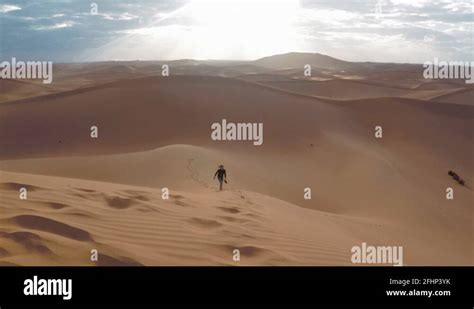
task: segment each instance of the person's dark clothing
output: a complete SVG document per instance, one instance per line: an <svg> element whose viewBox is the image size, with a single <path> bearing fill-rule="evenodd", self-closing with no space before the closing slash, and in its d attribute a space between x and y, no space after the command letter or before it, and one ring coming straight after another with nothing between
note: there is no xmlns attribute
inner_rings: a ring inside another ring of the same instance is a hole
<svg viewBox="0 0 474 309"><path fill-rule="evenodd" d="M219 181L222 182L226 177L226 170L224 169L218 169L215 174L214 177L216 177L217 176Z"/></svg>

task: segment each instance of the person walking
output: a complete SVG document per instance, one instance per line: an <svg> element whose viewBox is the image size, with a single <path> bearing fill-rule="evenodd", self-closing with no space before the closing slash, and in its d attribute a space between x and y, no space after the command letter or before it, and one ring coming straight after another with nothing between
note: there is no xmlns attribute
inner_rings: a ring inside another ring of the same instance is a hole
<svg viewBox="0 0 474 309"><path fill-rule="evenodd" d="M217 171L216 171L214 175L214 180L217 176L220 186L219 187L220 192L222 190L223 182L227 183L226 176L226 170L225 170L223 165L219 165L219 167Z"/></svg>

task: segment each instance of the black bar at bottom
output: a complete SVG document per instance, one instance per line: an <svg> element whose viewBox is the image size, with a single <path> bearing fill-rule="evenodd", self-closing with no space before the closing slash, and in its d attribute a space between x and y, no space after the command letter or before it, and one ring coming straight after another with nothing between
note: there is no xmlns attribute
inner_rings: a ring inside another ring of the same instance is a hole
<svg viewBox="0 0 474 309"><path fill-rule="evenodd" d="M0 308L8 309L10 304L46 304L65 308L69 305L94 304L249 304L391 304L397 305L413 304L425 307L443 306L473 308L472 290L473 268L469 267L0 267ZM72 299L65 300L59 295L36 296L24 295L25 280L35 278L39 279L72 279ZM409 296L387 296L387 291L428 291L451 294L440 296L413 295ZM404 286L392 282L403 282L393 280L409 280L409 284Z"/></svg>

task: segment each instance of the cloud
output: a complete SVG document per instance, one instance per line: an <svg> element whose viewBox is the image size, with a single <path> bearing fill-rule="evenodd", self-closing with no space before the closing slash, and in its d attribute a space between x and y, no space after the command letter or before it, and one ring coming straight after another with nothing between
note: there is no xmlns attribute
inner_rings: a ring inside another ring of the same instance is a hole
<svg viewBox="0 0 474 309"><path fill-rule="evenodd" d="M391 0L391 2L395 5L403 5L417 7L423 7L429 0Z"/></svg>
<svg viewBox="0 0 474 309"><path fill-rule="evenodd" d="M125 12L126 13L117 14L101 13L95 14L107 20L129 20L138 19L139 17L135 15Z"/></svg>
<svg viewBox="0 0 474 309"><path fill-rule="evenodd" d="M59 29L72 27L75 23L71 21L65 21L67 22L56 23L52 25L39 26L35 26L33 29L37 31L50 30L54 30Z"/></svg>
<svg viewBox="0 0 474 309"><path fill-rule="evenodd" d="M1 4L0 7L0 12L3 13L7 13L13 11L21 10L21 7L15 5Z"/></svg>

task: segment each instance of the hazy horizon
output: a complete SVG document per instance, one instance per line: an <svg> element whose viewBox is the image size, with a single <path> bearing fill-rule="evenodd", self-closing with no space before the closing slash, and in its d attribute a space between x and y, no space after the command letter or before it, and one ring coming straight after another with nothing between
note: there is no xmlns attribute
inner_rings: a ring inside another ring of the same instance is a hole
<svg viewBox="0 0 474 309"><path fill-rule="evenodd" d="M330 55L317 52L311 52L291 51L285 53L277 54L273 54L266 56L261 57L254 59L209 59L187 58L165 59L119 59L84 61L63 61L55 62L55 64L81 64L94 63L117 62L162 62L167 61L171 62L180 61L184 61L189 60L189 61L212 62L253 62L257 61L261 59L292 54L296 54L315 55L326 56L338 60L345 62L356 63L369 63L392 64L399 64L420 65L424 63L418 62L403 62L381 61L352 61L345 59L337 58ZM27 61L27 60L18 58L13 56L17 61ZM11 60L7 58L5 59L1 58L2 61L7 61Z"/></svg>

